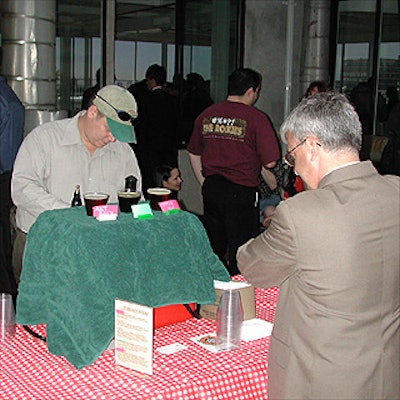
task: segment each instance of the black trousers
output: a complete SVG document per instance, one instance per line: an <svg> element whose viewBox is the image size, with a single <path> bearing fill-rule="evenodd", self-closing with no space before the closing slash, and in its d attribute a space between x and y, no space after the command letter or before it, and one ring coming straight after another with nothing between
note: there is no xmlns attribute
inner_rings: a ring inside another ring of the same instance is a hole
<svg viewBox="0 0 400 400"><path fill-rule="evenodd" d="M238 248L250 239L256 236L259 232L258 210L257 197L257 187L249 187L240 185L233 183L219 175L214 175L206 178L203 185L202 189L204 213L202 220L208 235L212 248L216 254L226 266L231 276L241 273L237 267L236 253Z"/></svg>

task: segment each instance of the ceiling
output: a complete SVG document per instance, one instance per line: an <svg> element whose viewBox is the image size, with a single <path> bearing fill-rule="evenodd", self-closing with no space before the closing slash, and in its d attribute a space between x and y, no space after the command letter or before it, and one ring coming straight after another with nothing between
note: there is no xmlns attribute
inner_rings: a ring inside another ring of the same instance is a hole
<svg viewBox="0 0 400 400"><path fill-rule="evenodd" d="M340 12L339 27L339 37L338 39L339 43L354 43L371 42L374 40L375 24L375 12ZM382 25L382 35L381 42L400 42L400 30L399 28L400 24L399 15L395 13L390 14L386 12L383 16Z"/></svg>
<svg viewBox="0 0 400 400"><path fill-rule="evenodd" d="M175 0L116 0L116 40L155 40L159 42L170 42L175 40ZM57 0L57 36L84 37L100 37L101 9L102 0ZM186 1L185 17L188 22L185 26L185 33L187 41L191 37L196 36L198 40L210 38L211 32L210 21L212 0Z"/></svg>
<svg viewBox="0 0 400 400"><path fill-rule="evenodd" d="M175 0L116 0L116 40L139 41L175 42ZM100 37L101 10L102 0L57 0L57 36L84 37ZM211 36L212 0L185 0L185 43L210 44ZM369 10L364 12L358 11L345 10L340 12L339 27L339 42L351 43L368 42L374 38L375 12ZM383 28L382 42L399 42L399 19L397 11L385 10L383 21Z"/></svg>

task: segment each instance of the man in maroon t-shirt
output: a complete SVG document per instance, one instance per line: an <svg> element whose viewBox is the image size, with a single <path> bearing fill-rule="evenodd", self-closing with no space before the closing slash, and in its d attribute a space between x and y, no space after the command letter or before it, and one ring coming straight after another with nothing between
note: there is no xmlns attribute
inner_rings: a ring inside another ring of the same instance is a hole
<svg viewBox="0 0 400 400"><path fill-rule="evenodd" d="M214 251L224 263L231 275L238 274L236 252L240 246L259 233L259 223L257 203L257 191L261 167L272 168L281 155L275 133L266 115L254 108L261 86L261 75L257 72L247 68L235 70L229 77L227 100L211 106L202 112L195 121L193 133L187 148L194 173L202 188L204 211L203 223L207 231Z"/></svg>

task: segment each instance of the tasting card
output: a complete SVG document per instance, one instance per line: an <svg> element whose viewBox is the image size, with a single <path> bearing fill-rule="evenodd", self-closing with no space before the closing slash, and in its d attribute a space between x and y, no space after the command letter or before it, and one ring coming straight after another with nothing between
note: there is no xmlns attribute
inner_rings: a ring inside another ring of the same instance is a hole
<svg viewBox="0 0 400 400"><path fill-rule="evenodd" d="M159 207L160 205L161 211L165 214L170 214L179 212L180 208L178 201L174 199L170 199L172 200L162 201L164 202L159 202Z"/></svg>
<svg viewBox="0 0 400 400"><path fill-rule="evenodd" d="M153 308L115 298L115 356L116 364L144 373L152 375L153 371Z"/></svg>
<svg viewBox="0 0 400 400"><path fill-rule="evenodd" d="M137 219L146 219L153 218L153 213L150 207L149 203L145 202L137 204L131 206L133 217Z"/></svg>
<svg viewBox="0 0 400 400"><path fill-rule="evenodd" d="M100 221L105 221L116 220L118 215L118 205L114 205L110 204L111 205L104 205L94 206L93 209L93 217Z"/></svg>

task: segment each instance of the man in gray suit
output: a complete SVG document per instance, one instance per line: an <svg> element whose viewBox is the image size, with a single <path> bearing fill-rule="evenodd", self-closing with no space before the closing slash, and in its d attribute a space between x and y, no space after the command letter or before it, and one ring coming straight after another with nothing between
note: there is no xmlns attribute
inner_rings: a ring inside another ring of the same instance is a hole
<svg viewBox="0 0 400 400"><path fill-rule="evenodd" d="M370 161L360 162L361 126L354 109L343 95L323 92L302 101L292 112L281 127L281 136L290 149L285 158L310 189L280 203L268 229L262 234L243 245L238 252L238 265L242 274L256 287L280 286L280 291L271 341L268 366L270 399L400 399L399 383L400 341L399 327L400 311L399 297L400 267L399 243L400 217L400 177L379 175Z"/></svg>

